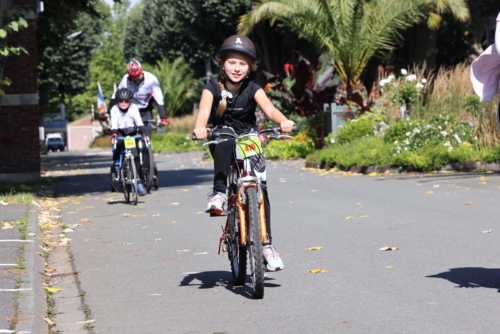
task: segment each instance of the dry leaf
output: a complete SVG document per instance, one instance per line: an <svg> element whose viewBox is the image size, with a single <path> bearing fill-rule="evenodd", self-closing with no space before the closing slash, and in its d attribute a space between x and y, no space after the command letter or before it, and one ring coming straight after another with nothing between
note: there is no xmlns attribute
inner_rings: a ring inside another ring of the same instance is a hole
<svg viewBox="0 0 500 334"><path fill-rule="evenodd" d="M81 202L73 202L73 204L81 204Z"/></svg>
<svg viewBox="0 0 500 334"><path fill-rule="evenodd" d="M55 324L50 318L46 317L43 317L45 318L41 318L46 322L51 326L54 326Z"/></svg>
<svg viewBox="0 0 500 334"><path fill-rule="evenodd" d="M197 212L194 214L202 214L204 212Z"/></svg>
<svg viewBox="0 0 500 334"><path fill-rule="evenodd" d="M79 221L84 222L93 222L93 220L92 219L84 218L86 219L82 219Z"/></svg>
<svg viewBox="0 0 500 334"><path fill-rule="evenodd" d="M391 269L395 267L393 266L387 266L384 268L389 269Z"/></svg>
<svg viewBox="0 0 500 334"><path fill-rule="evenodd" d="M425 193L431 194L435 192L432 191L428 191Z"/></svg>
<svg viewBox="0 0 500 334"><path fill-rule="evenodd" d="M398 248L396 247L383 247L378 250L383 251L387 251L398 250Z"/></svg>
<svg viewBox="0 0 500 334"><path fill-rule="evenodd" d="M432 187L437 188L439 187L439 185L435 185Z"/></svg>
<svg viewBox="0 0 500 334"><path fill-rule="evenodd" d="M179 205L179 203L177 202L173 203L169 204L171 205Z"/></svg>
<svg viewBox="0 0 500 334"><path fill-rule="evenodd" d="M88 324L93 323L97 320L88 320L84 321L76 322L76 324Z"/></svg>
<svg viewBox="0 0 500 334"><path fill-rule="evenodd" d="M194 253L194 255L204 255L209 253L207 252L203 252L199 253Z"/></svg>
<svg viewBox="0 0 500 334"><path fill-rule="evenodd" d="M190 191L187 189L182 189L182 191L186 192Z"/></svg>
<svg viewBox="0 0 500 334"><path fill-rule="evenodd" d="M170 223L174 224L179 223L177 221L173 221Z"/></svg>
<svg viewBox="0 0 500 334"><path fill-rule="evenodd" d="M308 250L320 250L324 248L325 247L312 247L308 248Z"/></svg>
<svg viewBox="0 0 500 334"><path fill-rule="evenodd" d="M191 250L189 249L185 250L174 250L177 252L188 252Z"/></svg>
<svg viewBox="0 0 500 334"><path fill-rule="evenodd" d="M468 202L464 203L464 205L470 205L473 203L471 202Z"/></svg>
<svg viewBox="0 0 500 334"><path fill-rule="evenodd" d="M480 233L489 233L493 232L493 229L489 230L483 231Z"/></svg>
<svg viewBox="0 0 500 334"><path fill-rule="evenodd" d="M372 173L369 173L368 176L376 176L379 174L375 172Z"/></svg>
<svg viewBox="0 0 500 334"><path fill-rule="evenodd" d="M102 243L112 243L114 241L105 241Z"/></svg>
<svg viewBox="0 0 500 334"><path fill-rule="evenodd" d="M156 241L161 241L163 239L159 238L157 239L154 240Z"/></svg>
<svg viewBox="0 0 500 334"><path fill-rule="evenodd" d="M55 293L60 291L64 289L57 288L45 287L42 288L52 293Z"/></svg>
<svg viewBox="0 0 500 334"><path fill-rule="evenodd" d="M165 258L162 260L167 261L171 261L178 260L178 258Z"/></svg>
<svg viewBox="0 0 500 334"><path fill-rule="evenodd" d="M344 219L353 219L353 217L351 216L349 216Z"/></svg>
<svg viewBox="0 0 500 334"><path fill-rule="evenodd" d="M311 192L317 192L317 190L311 190Z"/></svg>
<svg viewBox="0 0 500 334"><path fill-rule="evenodd" d="M327 270L316 269L314 270L310 270L310 273L325 273L330 271Z"/></svg>
<svg viewBox="0 0 500 334"><path fill-rule="evenodd" d="M366 218L370 216L367 215L362 215L364 216L360 216L360 218Z"/></svg>

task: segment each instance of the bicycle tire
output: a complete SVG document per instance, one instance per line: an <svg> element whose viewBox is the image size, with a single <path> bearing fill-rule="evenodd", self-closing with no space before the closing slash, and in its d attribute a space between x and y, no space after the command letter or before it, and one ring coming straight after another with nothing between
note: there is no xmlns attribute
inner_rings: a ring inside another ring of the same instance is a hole
<svg viewBox="0 0 500 334"><path fill-rule="evenodd" d="M124 195L126 203L130 203L130 181L131 173L128 162L128 158L125 162L124 166L122 168L122 182Z"/></svg>
<svg viewBox="0 0 500 334"><path fill-rule="evenodd" d="M259 215L259 210L257 196L257 189L250 187L246 190L247 200L247 213L248 223L249 241L247 244L250 266L250 272L252 280L252 285L254 292L254 299L262 299L264 295L264 266L263 247L261 235Z"/></svg>
<svg viewBox="0 0 500 334"><path fill-rule="evenodd" d="M118 191L119 187L118 181L116 179L116 172L114 166L111 166L110 169L110 188L111 192L115 192Z"/></svg>
<svg viewBox="0 0 500 334"><path fill-rule="evenodd" d="M153 175L154 182L154 186L155 190L158 190L159 188L159 181L158 172L156 164L154 166L154 177Z"/></svg>
<svg viewBox="0 0 500 334"><path fill-rule="evenodd" d="M154 182L154 161L153 152L150 145L149 147L148 145L148 154L147 152L148 157L147 158L143 160L144 165L148 167L147 168L143 170L144 177L146 184L146 189L149 194L150 192Z"/></svg>
<svg viewBox="0 0 500 334"><path fill-rule="evenodd" d="M228 214L230 239L229 241L228 258L230 262L231 269L233 280L234 285L244 285L246 279L247 257L247 251L246 247L241 246L239 240L239 230L238 209L235 205L232 209Z"/></svg>
<svg viewBox="0 0 500 334"><path fill-rule="evenodd" d="M130 183L130 187L133 197L133 201L134 205L137 205L138 201L138 175L134 161L134 157L130 157L128 160L132 174L132 178Z"/></svg>

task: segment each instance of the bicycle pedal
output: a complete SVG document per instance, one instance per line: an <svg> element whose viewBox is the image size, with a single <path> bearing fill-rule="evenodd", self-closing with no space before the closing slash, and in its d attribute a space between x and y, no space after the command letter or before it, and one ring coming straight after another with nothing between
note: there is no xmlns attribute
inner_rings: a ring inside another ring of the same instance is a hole
<svg viewBox="0 0 500 334"><path fill-rule="evenodd" d="M212 213L211 211L210 216L211 217L216 217L227 216L227 213L226 212L216 213Z"/></svg>

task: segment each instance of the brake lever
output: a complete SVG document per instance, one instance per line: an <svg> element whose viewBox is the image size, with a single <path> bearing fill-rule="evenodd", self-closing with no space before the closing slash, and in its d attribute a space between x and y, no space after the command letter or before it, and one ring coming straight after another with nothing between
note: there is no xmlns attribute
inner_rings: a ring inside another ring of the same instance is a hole
<svg viewBox="0 0 500 334"><path fill-rule="evenodd" d="M229 140L227 139L223 139L217 138L214 140L210 141L203 144L202 146L204 146L212 144L216 144L216 145L220 143Z"/></svg>
<svg viewBox="0 0 500 334"><path fill-rule="evenodd" d="M280 135L279 134L278 139L286 138L287 139L293 139L293 137L292 136L284 135Z"/></svg>

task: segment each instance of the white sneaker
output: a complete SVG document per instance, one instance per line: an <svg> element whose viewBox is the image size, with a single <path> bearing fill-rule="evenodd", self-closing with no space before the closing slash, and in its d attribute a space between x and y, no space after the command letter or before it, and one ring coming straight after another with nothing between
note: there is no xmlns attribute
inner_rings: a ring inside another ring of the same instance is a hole
<svg viewBox="0 0 500 334"><path fill-rule="evenodd" d="M226 201L226 194L221 192L217 192L215 191L209 196L211 196L209 201L205 212L210 213L220 214L224 212L224 208Z"/></svg>
<svg viewBox="0 0 500 334"><path fill-rule="evenodd" d="M263 247L263 254L265 259L266 265L266 271L270 271L273 272L277 271L285 269L284 268L284 264L281 258L280 259L280 255L273 245L267 245Z"/></svg>

